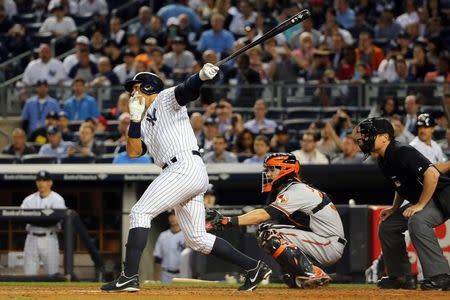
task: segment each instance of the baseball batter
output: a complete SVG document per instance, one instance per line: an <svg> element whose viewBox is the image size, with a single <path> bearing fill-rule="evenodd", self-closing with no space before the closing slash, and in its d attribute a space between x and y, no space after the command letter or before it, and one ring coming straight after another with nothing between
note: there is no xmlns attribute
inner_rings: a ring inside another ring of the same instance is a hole
<svg viewBox="0 0 450 300"><path fill-rule="evenodd" d="M187 246L205 254L211 254L240 266L245 270L245 283L238 289L243 290L252 290L272 272L264 262L252 259L237 250L224 240L206 232L205 227L205 211L203 201L203 195L208 187L208 174L199 153L196 139L187 113L186 104L198 98L203 81L212 80L220 68L208 63L204 65L200 72L190 77L180 85L163 90L163 82L157 75L147 72L142 72L135 75L133 79L125 83L126 90L131 93L129 108L131 119L127 141L127 152L130 157L138 157L148 152L154 159L156 164L162 168L162 173L152 182L131 211L129 233L126 249L126 257L122 274L115 281L101 286L104 291L139 291L138 268L142 252L146 244L152 219L164 211L174 208L180 226L185 236Z"/></svg>
<svg viewBox="0 0 450 300"><path fill-rule="evenodd" d="M260 246L278 262L285 273L284 280L289 287L312 288L329 284L330 278L323 270L312 264L317 263L323 266L329 266L337 262L342 256L346 242L341 220L336 208L326 194L302 182L299 176L300 165L292 153L272 153L266 157L264 162L263 183L263 192L270 192L271 204L261 209L257 209L237 217L225 217L216 212L212 212L212 221L207 224L207 228L223 229L238 225L242 226L262 223L257 231L257 239ZM279 224L273 224L263 223L270 220L277 220Z"/></svg>
<svg viewBox="0 0 450 300"><path fill-rule="evenodd" d="M26 275L38 275L39 267L42 260L47 275L53 275L58 273L59 253L59 246L56 232L60 229L58 224L45 222L41 223L36 223L26 224L26 229L28 233L26 238L24 250L24 271ZM66 208L64 199L57 193L52 190L53 182L49 173L45 171L40 171L36 177L36 186L38 191L26 197L21 204L21 208L30 209L43 209L47 208L62 209Z"/></svg>

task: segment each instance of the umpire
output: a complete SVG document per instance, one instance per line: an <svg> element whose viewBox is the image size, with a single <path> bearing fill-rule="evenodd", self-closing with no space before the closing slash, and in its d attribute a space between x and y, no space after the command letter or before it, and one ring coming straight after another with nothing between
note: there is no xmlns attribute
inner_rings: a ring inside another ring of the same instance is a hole
<svg viewBox="0 0 450 300"><path fill-rule="evenodd" d="M356 141L361 149L367 156L373 153L379 154L378 163L384 176L393 183L396 192L392 206L381 213L381 222L379 228L379 235L388 276L382 278L378 283L378 288L389 289L416 289L416 284L412 276L403 233L408 230L414 246L418 254L422 267L425 280L421 284L421 290L450 290L450 267L439 245L433 229L450 218L450 179L440 173L448 164L434 165L414 148L408 145L401 144L394 140L394 129L388 120L383 118L368 118L358 124L354 131Z"/></svg>

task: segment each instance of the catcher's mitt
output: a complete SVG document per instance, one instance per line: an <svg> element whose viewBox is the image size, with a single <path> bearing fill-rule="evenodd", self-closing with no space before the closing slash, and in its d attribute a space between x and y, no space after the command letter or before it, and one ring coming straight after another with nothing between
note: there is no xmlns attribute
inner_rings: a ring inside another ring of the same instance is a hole
<svg viewBox="0 0 450 300"><path fill-rule="evenodd" d="M206 209L205 216L205 224L206 230L207 232L214 231L222 231L226 229L227 228L232 226L230 217L226 217L216 210L212 209Z"/></svg>

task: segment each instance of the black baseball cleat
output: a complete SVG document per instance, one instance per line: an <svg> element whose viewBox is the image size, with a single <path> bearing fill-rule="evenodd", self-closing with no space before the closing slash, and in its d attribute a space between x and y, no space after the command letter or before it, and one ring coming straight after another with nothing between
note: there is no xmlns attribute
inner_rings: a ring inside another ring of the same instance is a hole
<svg viewBox="0 0 450 300"><path fill-rule="evenodd" d="M441 274L428 278L430 279L425 279L420 286L422 290L435 290L450 291L450 275L446 274Z"/></svg>
<svg viewBox="0 0 450 300"><path fill-rule="evenodd" d="M123 272L122 272L119 277L115 280L109 283L105 284L101 287L101 290L107 292L136 292L140 290L139 285L139 279L138 274L135 275L131 277L126 277Z"/></svg>
<svg viewBox="0 0 450 300"><path fill-rule="evenodd" d="M415 290L417 287L417 285L414 277L410 276L407 276L403 279L402 279L395 277L385 276L380 279L377 283L377 287L381 289L400 289Z"/></svg>
<svg viewBox="0 0 450 300"><path fill-rule="evenodd" d="M255 289L260 282L269 277L272 272L272 271L264 262L260 260L257 265L256 268L249 270L245 271L244 277L245 279L244 284L237 289L240 291L251 291Z"/></svg>

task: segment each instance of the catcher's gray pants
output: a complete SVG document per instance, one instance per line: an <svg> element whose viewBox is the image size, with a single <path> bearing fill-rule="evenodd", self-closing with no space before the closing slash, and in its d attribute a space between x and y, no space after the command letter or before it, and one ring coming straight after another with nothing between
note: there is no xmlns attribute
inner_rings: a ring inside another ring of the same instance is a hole
<svg viewBox="0 0 450 300"><path fill-rule="evenodd" d="M405 205L380 224L379 229L379 236L381 243L388 275L397 277L411 274L411 268L407 254L404 233L408 229L413 244L417 252L422 268L425 279L440 274L450 274L450 268L447 260L444 256L439 244L433 228L445 222L449 218L444 216L443 210L438 208L434 200L430 200L424 209L408 219L404 218L402 214L405 209L411 205ZM446 212L450 212L450 187L448 187L440 193L438 199L441 206Z"/></svg>

